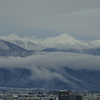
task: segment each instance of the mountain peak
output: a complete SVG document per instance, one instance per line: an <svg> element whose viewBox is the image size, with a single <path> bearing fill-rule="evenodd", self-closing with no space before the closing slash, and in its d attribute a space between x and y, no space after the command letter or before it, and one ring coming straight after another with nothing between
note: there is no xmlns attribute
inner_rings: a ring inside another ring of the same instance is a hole
<svg viewBox="0 0 100 100"><path fill-rule="evenodd" d="M67 34L64 33L56 37L50 38L48 38L41 42L42 45L49 46L51 46L62 45L60 44L65 45L81 45L79 44L83 45L87 45L75 39L71 36Z"/></svg>
<svg viewBox="0 0 100 100"><path fill-rule="evenodd" d="M95 46L93 47L98 46L96 47L100 46L100 40L94 40L96 41L93 41L88 45Z"/></svg>
<svg viewBox="0 0 100 100"><path fill-rule="evenodd" d="M64 33L56 37L65 38L74 38L68 34Z"/></svg>
<svg viewBox="0 0 100 100"><path fill-rule="evenodd" d="M71 37L69 34L65 33L64 33L59 36L70 36Z"/></svg>

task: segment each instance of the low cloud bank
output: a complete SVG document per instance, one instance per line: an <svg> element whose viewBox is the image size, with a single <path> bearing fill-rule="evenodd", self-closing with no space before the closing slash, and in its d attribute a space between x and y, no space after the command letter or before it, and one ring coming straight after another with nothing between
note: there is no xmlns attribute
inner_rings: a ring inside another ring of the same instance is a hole
<svg viewBox="0 0 100 100"><path fill-rule="evenodd" d="M31 78L35 80L36 79L50 80L54 78L59 78L57 79L63 80L63 81L68 83L69 82L62 73L63 73L63 67L68 67L72 69L78 70L78 69L95 70L100 70L100 56L95 56L79 54L71 53L66 53L58 52L54 53L54 52L52 53L41 53L43 54L39 53L39 54L24 58L16 57L11 57L5 58L1 57L0 60L0 67L3 68L1 67L12 68L26 68L30 70L31 70L31 71L33 75Z"/></svg>
<svg viewBox="0 0 100 100"><path fill-rule="evenodd" d="M81 69L94 69L92 70L100 69L100 56L87 55L83 54L70 53L58 52L54 53L56 52L51 52L53 53L41 53L28 57L24 58L16 57L0 57L0 67L12 67L31 68L33 66L35 66L45 68L54 68L58 69L65 66L70 68Z"/></svg>

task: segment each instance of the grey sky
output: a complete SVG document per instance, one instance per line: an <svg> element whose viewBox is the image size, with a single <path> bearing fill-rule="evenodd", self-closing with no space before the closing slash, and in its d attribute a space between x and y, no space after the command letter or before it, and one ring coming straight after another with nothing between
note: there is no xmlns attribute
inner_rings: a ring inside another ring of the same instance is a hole
<svg viewBox="0 0 100 100"><path fill-rule="evenodd" d="M46 37L50 37L58 35L63 33L67 33L71 35L76 36L82 39L82 37L91 37L92 39L95 38L100 38L100 0L0 0L0 35L6 35L14 33L21 36L33 36L31 35L41 38Z"/></svg>

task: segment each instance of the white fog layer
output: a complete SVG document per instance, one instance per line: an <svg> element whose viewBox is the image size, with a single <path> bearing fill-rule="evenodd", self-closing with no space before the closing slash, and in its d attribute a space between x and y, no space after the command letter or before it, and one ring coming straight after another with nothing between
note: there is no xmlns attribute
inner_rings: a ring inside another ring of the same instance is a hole
<svg viewBox="0 0 100 100"><path fill-rule="evenodd" d="M18 67L22 68L20 67L24 68L22 67L29 68L34 68L34 66L40 67L42 68L46 68L50 67L51 68L55 68L60 69L60 68L65 66L70 68L79 69L85 69L96 70L100 69L100 56L96 56L81 54L72 53L56 52L51 53L51 52L49 53L41 53L34 55L24 58L16 57L0 57L0 67Z"/></svg>

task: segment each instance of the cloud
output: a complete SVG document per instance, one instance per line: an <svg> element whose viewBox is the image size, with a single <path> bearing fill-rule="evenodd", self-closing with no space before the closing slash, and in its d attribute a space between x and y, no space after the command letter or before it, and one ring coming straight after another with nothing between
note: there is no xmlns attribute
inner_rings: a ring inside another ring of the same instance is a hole
<svg viewBox="0 0 100 100"><path fill-rule="evenodd" d="M64 75L63 77L64 69L65 67L72 68L70 69L77 70L85 69L88 70L100 70L100 56L95 56L79 54L71 53L64 53L58 52L56 53L45 53L39 54L24 58L16 57L12 57L4 58L0 57L0 68L4 67L5 68L26 68L30 70L31 70L31 71L33 75L31 78L35 80L36 79L50 80L54 78L56 78L60 80L64 80L63 81L68 83L69 82L65 77Z"/></svg>
<svg viewBox="0 0 100 100"><path fill-rule="evenodd" d="M56 78L62 80L63 80L63 81L68 83L69 81L63 76L59 73L57 72L53 72L49 69L44 67L38 67L34 66L33 68L32 66L32 70L33 76L31 78L35 80L39 79L46 80L53 80L51 79Z"/></svg>
<svg viewBox="0 0 100 100"><path fill-rule="evenodd" d="M1 1L0 4L0 22L9 22L15 24L16 24L22 28L23 29L30 29L45 30L53 30L57 32L76 33L80 35L87 36L100 37L100 30L99 26L100 26L99 20L100 16L100 2L99 0L93 1L95 0L85 0L80 2L80 0L69 0L71 1L63 0L49 0L51 1L44 0L40 1L34 0L26 1L28 0L19 0L15 1L11 0L9 1Z"/></svg>
<svg viewBox="0 0 100 100"><path fill-rule="evenodd" d="M51 68L55 69L59 68L57 69L61 68L65 66L70 68L81 69L92 69L90 68L96 69L100 69L99 64L100 56L87 55L83 54L71 53L57 52L54 52L50 53L41 53L28 57L24 58L16 57L1 57L0 60L0 67L22 67L31 68L33 66L47 68Z"/></svg>

